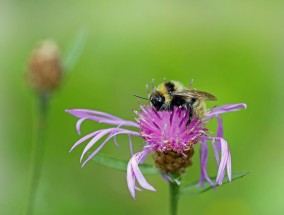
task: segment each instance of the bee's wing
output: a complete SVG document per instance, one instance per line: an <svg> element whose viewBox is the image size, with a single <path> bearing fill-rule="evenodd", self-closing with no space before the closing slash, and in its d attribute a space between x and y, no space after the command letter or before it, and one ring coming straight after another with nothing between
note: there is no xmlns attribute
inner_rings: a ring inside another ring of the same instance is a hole
<svg viewBox="0 0 284 215"><path fill-rule="evenodd" d="M190 98L196 98L200 100L206 100L213 101L218 99L213 95L207 92L195 90L186 89L180 92L175 92L173 93L174 95L183 96Z"/></svg>

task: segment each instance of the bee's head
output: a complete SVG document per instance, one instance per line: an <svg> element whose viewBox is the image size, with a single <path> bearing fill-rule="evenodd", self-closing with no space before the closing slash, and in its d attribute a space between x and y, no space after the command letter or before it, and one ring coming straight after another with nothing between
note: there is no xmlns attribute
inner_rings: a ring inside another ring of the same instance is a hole
<svg viewBox="0 0 284 215"><path fill-rule="evenodd" d="M149 98L152 104L158 112L162 107L162 106L165 102L165 97L158 91L153 92L150 96L150 98Z"/></svg>

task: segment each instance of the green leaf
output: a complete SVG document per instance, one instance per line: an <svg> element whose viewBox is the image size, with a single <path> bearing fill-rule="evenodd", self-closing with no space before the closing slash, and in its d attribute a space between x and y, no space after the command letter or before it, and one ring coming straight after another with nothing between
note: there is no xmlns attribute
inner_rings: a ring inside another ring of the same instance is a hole
<svg viewBox="0 0 284 215"><path fill-rule="evenodd" d="M180 190L180 195L194 195L202 193L207 191L211 189L212 189L212 187L208 182L204 182L204 185L198 186L197 187L198 182L195 182L190 184L182 186ZM232 181L239 179L245 176L250 172L247 171L240 171L242 172L234 173L232 175ZM223 185L229 183L229 179L228 178L224 178L223 183ZM209 177L213 180L211 181L214 181L216 177Z"/></svg>
<svg viewBox="0 0 284 215"><path fill-rule="evenodd" d="M126 161L115 158L110 157L101 153L98 153L91 159L97 163L107 167L115 169L121 171L125 172L127 171L127 167L128 161ZM151 175L160 174L160 172L158 169L151 165L147 164L140 164L139 167L143 174L147 175Z"/></svg>
<svg viewBox="0 0 284 215"><path fill-rule="evenodd" d="M67 49L67 50L63 57L63 67L65 72L69 72L74 66L81 55L83 50L86 43L87 37L87 30L84 28L82 28L77 34L72 41Z"/></svg>

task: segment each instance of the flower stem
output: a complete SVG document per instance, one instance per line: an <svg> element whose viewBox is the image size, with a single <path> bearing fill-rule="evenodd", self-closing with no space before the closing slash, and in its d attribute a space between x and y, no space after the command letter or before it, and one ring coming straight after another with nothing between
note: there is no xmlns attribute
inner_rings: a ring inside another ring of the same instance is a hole
<svg viewBox="0 0 284 215"><path fill-rule="evenodd" d="M178 184L174 181L169 181L170 197L170 213L171 215L175 215L179 214L177 213L178 209L179 191L179 184Z"/></svg>
<svg viewBox="0 0 284 215"><path fill-rule="evenodd" d="M43 158L44 151L44 147L46 128L47 117L48 105L48 95L44 94L40 94L39 97L39 112L37 117L36 128L35 127L36 133L36 138L33 144L32 152L31 169L29 183L29 189L28 194L27 201L24 213L26 215L32 215L34 211L34 204L40 178Z"/></svg>

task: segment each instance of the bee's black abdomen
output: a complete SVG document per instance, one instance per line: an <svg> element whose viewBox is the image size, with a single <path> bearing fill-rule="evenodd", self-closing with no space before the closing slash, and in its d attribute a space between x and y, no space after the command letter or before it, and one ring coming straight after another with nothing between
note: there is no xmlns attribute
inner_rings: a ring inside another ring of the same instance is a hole
<svg viewBox="0 0 284 215"><path fill-rule="evenodd" d="M187 102L183 96L175 96L172 98L171 105L173 106L187 108Z"/></svg>

